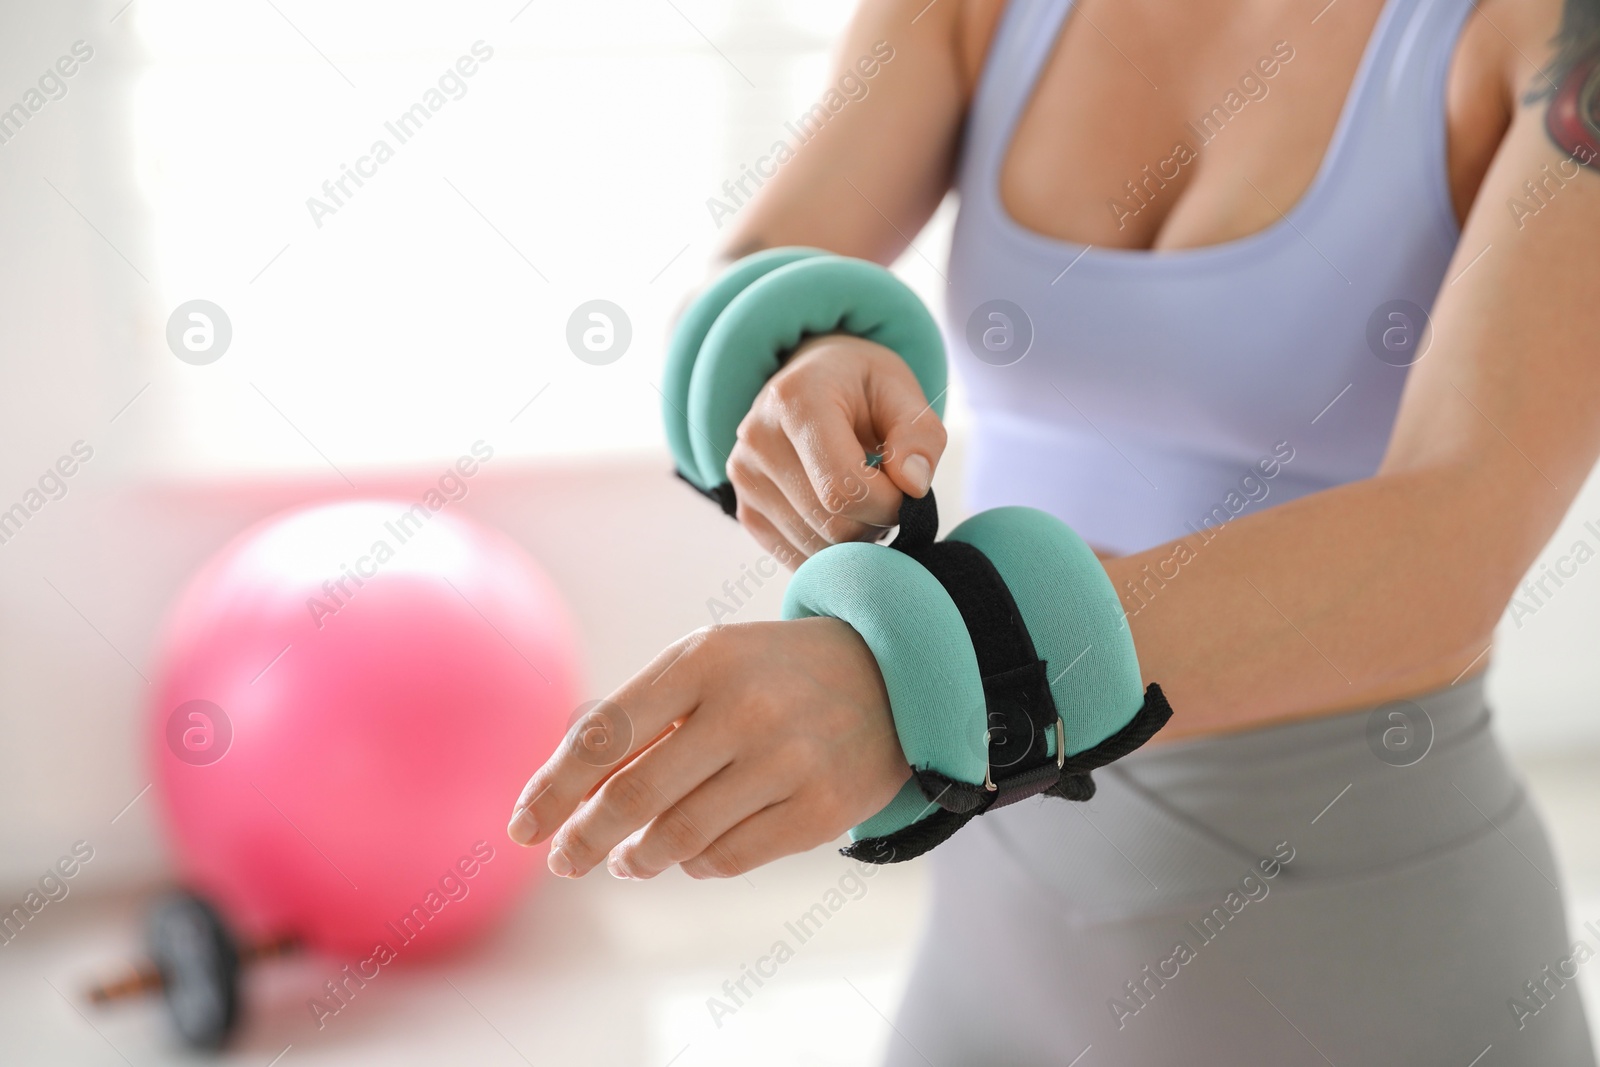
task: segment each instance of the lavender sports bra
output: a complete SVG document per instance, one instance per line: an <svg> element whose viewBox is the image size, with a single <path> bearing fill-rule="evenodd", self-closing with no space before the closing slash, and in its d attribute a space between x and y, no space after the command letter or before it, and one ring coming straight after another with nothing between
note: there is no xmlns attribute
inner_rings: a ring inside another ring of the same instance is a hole
<svg viewBox="0 0 1600 1067"><path fill-rule="evenodd" d="M1003 14L967 122L957 180L960 202L950 261L947 324L952 358L976 416L969 467L968 503L974 510L1020 503L1055 513L1096 546L1123 553L1147 548L1261 507L1373 474L1385 449L1409 363L1426 354L1420 312L1431 305L1459 236L1449 195L1444 92L1450 61L1471 0L1386 0L1324 158L1309 189L1284 217L1260 232L1218 245L1164 252L1088 247L1030 232L1005 213L997 179L1013 131L1072 5L1066 0L1012 0ZM1225 137L1226 112L1213 120Z"/></svg>

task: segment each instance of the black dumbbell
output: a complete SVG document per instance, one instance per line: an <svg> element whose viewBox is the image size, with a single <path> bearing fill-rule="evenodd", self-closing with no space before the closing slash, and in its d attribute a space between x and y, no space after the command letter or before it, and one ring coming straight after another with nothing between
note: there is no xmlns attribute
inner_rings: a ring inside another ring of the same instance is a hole
<svg viewBox="0 0 1600 1067"><path fill-rule="evenodd" d="M190 1047L213 1050L222 1047L239 1023L239 976L244 965L294 952L298 945L294 938L282 937L249 946L239 946L216 908L194 893L178 891L161 900L151 913L147 928L149 960L135 965L130 976L93 986L87 995L92 1003L102 1005L160 990L170 1018L181 1039Z"/></svg>

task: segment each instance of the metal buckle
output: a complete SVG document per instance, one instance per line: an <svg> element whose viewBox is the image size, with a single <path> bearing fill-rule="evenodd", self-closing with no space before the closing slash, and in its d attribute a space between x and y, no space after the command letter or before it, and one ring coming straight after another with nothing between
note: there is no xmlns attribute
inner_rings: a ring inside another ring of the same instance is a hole
<svg viewBox="0 0 1600 1067"><path fill-rule="evenodd" d="M1055 728L1057 755L1056 759L1057 769L1064 769L1065 755L1064 747L1065 741L1064 720L1058 715L1055 724ZM986 764L984 786L988 792L998 792L998 786L992 781L992 770L986 758ZM989 746L991 731L985 730L983 741L986 754Z"/></svg>

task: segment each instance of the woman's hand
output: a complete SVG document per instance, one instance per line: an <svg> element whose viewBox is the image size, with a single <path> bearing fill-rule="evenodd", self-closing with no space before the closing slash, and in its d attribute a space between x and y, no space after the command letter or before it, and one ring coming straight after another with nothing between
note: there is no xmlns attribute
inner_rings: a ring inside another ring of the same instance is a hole
<svg viewBox="0 0 1600 1067"><path fill-rule="evenodd" d="M577 723L555 755L527 782L507 832L525 846L555 834L548 864L557 875L579 877L603 861L618 878L649 878L677 863L692 877L728 877L834 839L888 804L911 774L897 739L880 670L866 645L848 624L832 618L733 624L703 629L679 641Z"/></svg>
<svg viewBox="0 0 1600 1067"><path fill-rule="evenodd" d="M791 569L831 543L875 539L896 523L903 492L923 497L946 444L946 432L909 367L893 350L849 335L826 335L804 343L762 390L742 424L725 468L738 498L738 519L767 551ZM884 457L875 468L864 461L869 450Z"/></svg>

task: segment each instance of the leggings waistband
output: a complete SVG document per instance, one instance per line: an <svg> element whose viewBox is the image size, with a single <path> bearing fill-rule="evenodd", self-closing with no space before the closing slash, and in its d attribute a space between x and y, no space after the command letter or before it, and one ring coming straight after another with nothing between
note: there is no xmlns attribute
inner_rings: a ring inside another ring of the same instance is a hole
<svg viewBox="0 0 1600 1067"><path fill-rule="evenodd" d="M1494 736L1481 677L1407 700L1232 735L1195 739L1131 755L1095 774L1100 790L1086 806L1032 801L978 819L1030 874L1090 912L1154 906L1231 882L1286 843L1295 855L1281 884L1360 876L1414 863L1486 834L1493 834L1525 799L1515 774ZM1105 854L1113 848L1111 863L1085 862L1087 856Z"/></svg>

